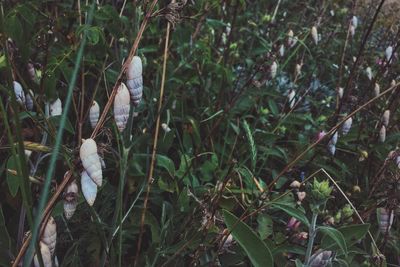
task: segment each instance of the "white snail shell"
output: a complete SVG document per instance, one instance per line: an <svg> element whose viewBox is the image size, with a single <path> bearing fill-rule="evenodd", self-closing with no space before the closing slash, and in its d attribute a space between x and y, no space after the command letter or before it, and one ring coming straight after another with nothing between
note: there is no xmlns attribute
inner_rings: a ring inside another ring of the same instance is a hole
<svg viewBox="0 0 400 267"><path fill-rule="evenodd" d="M94 183L101 187L102 184L102 174L101 163L100 158L97 152L97 147L96 142L92 139L88 139L84 140L80 148L80 156L82 163L83 166L85 170ZM128 100L129 102L129 97Z"/></svg>
<svg viewBox="0 0 400 267"><path fill-rule="evenodd" d="M366 74L369 80L372 80L373 76L372 72L371 67L367 67L366 70Z"/></svg>
<svg viewBox="0 0 400 267"><path fill-rule="evenodd" d="M386 135L386 128L383 124L379 132L379 141L383 143L384 141L385 143Z"/></svg>
<svg viewBox="0 0 400 267"><path fill-rule="evenodd" d="M124 83L121 83L121 84L118 89L117 93L114 100L114 118L118 129L121 133L125 128L129 117L130 105L130 95L128 90Z"/></svg>
<svg viewBox="0 0 400 267"><path fill-rule="evenodd" d="M278 65L277 64L275 60L270 67L270 74L272 79L276 77Z"/></svg>
<svg viewBox="0 0 400 267"><path fill-rule="evenodd" d="M56 223L53 217L50 217L48 221L44 230L43 237L42 235L41 241L47 245L50 251L51 255L53 255L55 250L56 244L57 234L56 227Z"/></svg>
<svg viewBox="0 0 400 267"><path fill-rule="evenodd" d="M383 233L389 232L392 225L394 218L394 216L393 209L390 213L389 209L383 208L378 208L377 211L379 226L379 230Z"/></svg>
<svg viewBox="0 0 400 267"><path fill-rule="evenodd" d="M282 58L284 56L285 52L285 48L283 44L282 44L279 49L279 54Z"/></svg>
<svg viewBox="0 0 400 267"><path fill-rule="evenodd" d="M349 28L351 36L354 37L355 33L355 29L354 25L350 25L350 28Z"/></svg>
<svg viewBox="0 0 400 267"><path fill-rule="evenodd" d="M392 46L388 46L385 51L385 54L387 61L390 61L391 58L393 53L393 48Z"/></svg>
<svg viewBox="0 0 400 267"><path fill-rule="evenodd" d="M78 186L76 182L76 180L73 180L67 187L65 191L64 204L64 214L66 218L66 219L70 219L73 215L76 210L76 209L78 202Z"/></svg>
<svg viewBox="0 0 400 267"><path fill-rule="evenodd" d="M289 107L292 108L293 108L293 107L295 103L295 91L293 90L291 90L288 95L288 99Z"/></svg>
<svg viewBox="0 0 400 267"><path fill-rule="evenodd" d="M389 123L390 115L390 110L385 110L385 111L382 117L382 122L385 127L387 127Z"/></svg>
<svg viewBox="0 0 400 267"><path fill-rule="evenodd" d="M128 66L127 71L127 79L126 83L128 88L130 92L130 96L133 103L136 107L139 104L142 98L143 92L143 87L142 66L142 62L139 56L134 56L131 62Z"/></svg>
<svg viewBox="0 0 400 267"><path fill-rule="evenodd" d="M295 75L297 76L301 75L301 71L302 65L300 64L296 64L295 71Z"/></svg>
<svg viewBox="0 0 400 267"><path fill-rule="evenodd" d="M318 44L318 32L316 26L313 26L311 29L311 35L313 40L316 45Z"/></svg>
<svg viewBox="0 0 400 267"><path fill-rule="evenodd" d="M30 91L26 94L25 99L25 104L28 111L32 111L33 109L34 104L33 101L34 94L32 90L28 90Z"/></svg>
<svg viewBox="0 0 400 267"><path fill-rule="evenodd" d="M100 108L97 102L95 101L93 101L93 103L89 111L89 118L91 126L93 129L95 128L99 118L100 112Z"/></svg>
<svg viewBox="0 0 400 267"><path fill-rule="evenodd" d="M171 131L170 127L167 125L169 124L163 123L162 122L161 126L163 130L167 133Z"/></svg>
<svg viewBox="0 0 400 267"><path fill-rule="evenodd" d="M329 262L331 261L332 255L333 254L332 251L322 251L322 252L319 250L312 255L311 258L310 266L328 266Z"/></svg>
<svg viewBox="0 0 400 267"><path fill-rule="evenodd" d="M22 86L19 82L15 81L13 81L14 92L15 94L16 100L19 104L24 105L25 103L25 95Z"/></svg>
<svg viewBox="0 0 400 267"><path fill-rule="evenodd" d="M343 87L339 87L337 90L337 94L338 94L340 100L343 96L344 90L344 88Z"/></svg>
<svg viewBox="0 0 400 267"><path fill-rule="evenodd" d="M352 124L352 117L349 118L344 122L341 130L342 130L342 134L345 135L347 135L351 128Z"/></svg>
<svg viewBox="0 0 400 267"><path fill-rule="evenodd" d="M377 96L380 94L380 85L377 83L375 83L374 90L374 95Z"/></svg>
<svg viewBox="0 0 400 267"><path fill-rule="evenodd" d="M52 264L51 253L48 247L45 243L41 242L40 241L39 247L40 245L40 250L44 266L45 267L52 267ZM38 256L35 253L34 260L34 266L36 267L40 267Z"/></svg>
<svg viewBox="0 0 400 267"><path fill-rule="evenodd" d="M293 39L294 34L292 30L289 30L288 35L287 33L288 37L287 43L289 47L292 47L294 44L294 37Z"/></svg>
<svg viewBox="0 0 400 267"><path fill-rule="evenodd" d="M334 144L328 143L328 150L331 155L334 156L336 151L336 146Z"/></svg>
<svg viewBox="0 0 400 267"><path fill-rule="evenodd" d="M62 103L60 99L58 97L55 101L50 104L50 115L53 116L57 116L62 114Z"/></svg>
<svg viewBox="0 0 400 267"><path fill-rule="evenodd" d="M81 186L82 192L88 204L91 206L93 205L96 198L97 192L97 186L89 176L86 171L83 171L81 174Z"/></svg>
<svg viewBox="0 0 400 267"><path fill-rule="evenodd" d="M355 16L353 16L351 22L351 23L354 27L355 28L359 27L358 26L358 18Z"/></svg>

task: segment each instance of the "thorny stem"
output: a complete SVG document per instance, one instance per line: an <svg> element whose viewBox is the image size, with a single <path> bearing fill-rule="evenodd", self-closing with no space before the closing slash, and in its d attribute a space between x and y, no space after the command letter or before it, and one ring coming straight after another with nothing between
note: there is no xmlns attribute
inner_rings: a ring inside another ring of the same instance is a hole
<svg viewBox="0 0 400 267"><path fill-rule="evenodd" d="M151 188L151 182L153 178L153 175L156 158L157 145L160 125L160 120L164 93L164 89L166 76L166 72L168 56L168 49L170 33L170 28L171 26L169 21L167 25L165 41L164 56L161 82L159 102L156 123L155 127L154 140L151 161L149 172L147 179L146 194L144 199L143 210L141 215L139 236L137 244L136 256L135 257L134 266L137 266L139 259L143 234L144 230L144 224L146 211Z"/></svg>
<svg viewBox="0 0 400 267"><path fill-rule="evenodd" d="M309 230L308 243L305 258L304 264L305 266L309 266L314 242L316 235L316 223L318 215L318 211L316 210L314 211L313 211L311 223Z"/></svg>

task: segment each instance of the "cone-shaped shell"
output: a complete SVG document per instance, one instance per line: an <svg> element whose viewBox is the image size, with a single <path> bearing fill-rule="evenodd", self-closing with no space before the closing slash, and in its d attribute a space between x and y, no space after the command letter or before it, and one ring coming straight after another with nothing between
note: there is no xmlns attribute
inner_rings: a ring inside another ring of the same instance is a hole
<svg viewBox="0 0 400 267"><path fill-rule="evenodd" d="M279 49L279 54L282 58L284 56L285 52L285 46L282 44Z"/></svg>
<svg viewBox="0 0 400 267"><path fill-rule="evenodd" d="M121 133L125 128L129 117L130 105L130 95L128 90L124 83L121 83L121 84L118 89L117 93L114 100L114 118L118 129Z"/></svg>
<svg viewBox="0 0 400 267"><path fill-rule="evenodd" d="M385 127L388 127L389 122L390 118L390 110L385 110L385 111L382 117L382 122Z"/></svg>
<svg viewBox="0 0 400 267"><path fill-rule="evenodd" d="M328 146L328 150L331 155L334 156L336 151L336 146L333 144L329 143Z"/></svg>
<svg viewBox="0 0 400 267"><path fill-rule="evenodd" d="M128 80L137 78L142 76L142 62L140 57L136 56L135 55L132 59L130 64L128 65L126 74Z"/></svg>
<svg viewBox="0 0 400 267"><path fill-rule="evenodd" d="M289 30L288 35L287 33L288 37L287 43L289 47L292 47L294 44L294 37L293 39L294 35L294 32L291 30Z"/></svg>
<svg viewBox="0 0 400 267"><path fill-rule="evenodd" d="M41 242L40 243L39 245L44 267L52 267L52 260L51 253L48 247L45 243ZM36 267L40 267L38 256L35 253L34 260L34 266Z"/></svg>
<svg viewBox="0 0 400 267"><path fill-rule="evenodd" d="M351 21L351 25L355 26L353 27L356 28L358 27L358 18L355 16L353 16Z"/></svg>
<svg viewBox="0 0 400 267"><path fill-rule="evenodd" d="M101 162L99 156L97 152L97 147L96 142L92 139L87 139L85 140L84 140L80 148L80 156L82 163L83 166L85 170L94 183L101 187L102 184L102 175ZM128 100L129 102L129 97Z"/></svg>
<svg viewBox="0 0 400 267"><path fill-rule="evenodd" d="M30 91L26 94L25 99L25 104L28 111L32 111L33 109L34 104L33 101L34 94L32 90L28 90Z"/></svg>
<svg viewBox="0 0 400 267"><path fill-rule="evenodd" d="M89 176L86 171L83 171L81 174L81 189L85 199L86 199L87 203L91 206L93 205L96 198L97 192L97 186Z"/></svg>
<svg viewBox="0 0 400 267"><path fill-rule="evenodd" d="M76 209L78 202L78 186L76 182L76 180L73 180L67 187L65 191L64 203L64 214L66 218L66 219L70 219L73 215L76 210Z"/></svg>
<svg viewBox="0 0 400 267"><path fill-rule="evenodd" d="M380 232L383 233L389 232L393 222L394 216L393 211L390 212L389 209L383 208L379 208L378 207L377 212L379 227Z"/></svg>
<svg viewBox="0 0 400 267"><path fill-rule="evenodd" d="M382 126L379 133L379 141L381 142L385 142L386 136L386 128L383 124Z"/></svg>
<svg viewBox="0 0 400 267"><path fill-rule="evenodd" d="M313 26L311 29L311 35L313 40L316 45L318 44L318 32L316 26Z"/></svg>
<svg viewBox="0 0 400 267"><path fill-rule="evenodd" d="M343 96L344 90L344 88L343 87L339 87L337 90L337 94L338 94L340 100Z"/></svg>
<svg viewBox="0 0 400 267"><path fill-rule="evenodd" d="M275 78L277 73L278 66L275 60L271 65L270 68L270 72L271 78Z"/></svg>
<svg viewBox="0 0 400 267"><path fill-rule="evenodd" d="M349 118L344 122L341 131L342 129L342 134L345 135L347 135L351 128L352 124L352 119L351 117Z"/></svg>
<svg viewBox="0 0 400 267"><path fill-rule="evenodd" d="M100 112L100 108L97 102L95 101L93 101L92 105L89 111L89 118L91 126L93 129L95 128L99 118Z"/></svg>
<svg viewBox="0 0 400 267"><path fill-rule="evenodd" d="M378 96L380 93L380 87L378 83L375 83L374 90L374 96Z"/></svg>
<svg viewBox="0 0 400 267"><path fill-rule="evenodd" d="M141 75L140 77L139 77L132 79L126 81L128 89L129 89L131 99L134 105L137 106L140 102L142 98L143 92L143 79Z"/></svg>
<svg viewBox="0 0 400 267"><path fill-rule="evenodd" d="M392 46L388 46L385 51L386 60L389 61L390 61L391 58L393 53L393 48Z"/></svg>
<svg viewBox="0 0 400 267"><path fill-rule="evenodd" d="M295 91L293 90L291 90L288 95L288 99L289 107L292 108L293 108L293 107L295 103Z"/></svg>
<svg viewBox="0 0 400 267"><path fill-rule="evenodd" d="M19 104L24 105L25 105L25 95L22 87L20 83L16 81L13 81L14 92L15 94L16 100Z"/></svg>
<svg viewBox="0 0 400 267"><path fill-rule="evenodd" d="M329 142L330 143L334 145L336 145L338 138L338 132L336 131L332 136Z"/></svg>
<svg viewBox="0 0 400 267"><path fill-rule="evenodd" d="M48 221L44 230L43 237L42 235L41 241L47 245L50 251L51 255L53 255L55 250L56 244L57 234L56 227L56 223L53 217L50 217Z"/></svg>
<svg viewBox="0 0 400 267"><path fill-rule="evenodd" d="M50 104L50 115L53 116L57 116L62 114L62 103L60 99L58 97L55 101Z"/></svg>
<svg viewBox="0 0 400 267"><path fill-rule="evenodd" d="M367 67L366 70L366 74L369 80L372 80L373 76L372 71L370 67Z"/></svg>

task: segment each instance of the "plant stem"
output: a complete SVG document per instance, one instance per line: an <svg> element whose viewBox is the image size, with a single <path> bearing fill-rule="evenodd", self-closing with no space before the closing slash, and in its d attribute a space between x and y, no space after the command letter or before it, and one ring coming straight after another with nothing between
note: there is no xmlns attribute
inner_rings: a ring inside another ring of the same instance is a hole
<svg viewBox="0 0 400 267"><path fill-rule="evenodd" d="M308 242L305 259L304 264L305 266L309 266L310 262L309 262L310 260L314 242L316 234L316 223L318 215L318 211L313 211L312 219L311 224L309 230L309 235Z"/></svg>

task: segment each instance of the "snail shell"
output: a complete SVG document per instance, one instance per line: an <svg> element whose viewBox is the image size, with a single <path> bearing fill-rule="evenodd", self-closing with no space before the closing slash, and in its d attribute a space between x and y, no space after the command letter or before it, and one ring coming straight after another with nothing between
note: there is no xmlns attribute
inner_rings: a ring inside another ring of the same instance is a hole
<svg viewBox="0 0 400 267"><path fill-rule="evenodd" d="M296 76L300 76L301 74L302 65L300 64L296 64L295 69L295 74Z"/></svg>
<svg viewBox="0 0 400 267"><path fill-rule="evenodd" d="M130 97L129 92L127 88L124 83L121 83L121 84L118 89L117 93L114 100L114 118L118 129L121 133L125 128L129 117L130 105Z"/></svg>
<svg viewBox="0 0 400 267"><path fill-rule="evenodd" d="M373 76L372 72L371 67L367 67L366 70L366 74L369 80L372 80Z"/></svg>
<svg viewBox="0 0 400 267"><path fill-rule="evenodd" d="M56 225L55 221L53 217L50 217L48 221L44 230L43 237L42 235L41 241L47 245L50 251L51 255L53 255L55 250L56 245L57 233L56 229Z"/></svg>
<svg viewBox="0 0 400 267"><path fill-rule="evenodd" d="M50 115L53 116L57 116L62 114L62 103L60 99L58 97L55 101L50 104Z"/></svg>
<svg viewBox="0 0 400 267"><path fill-rule="evenodd" d="M282 58L284 56L285 52L285 46L282 44L279 49L279 54Z"/></svg>
<svg viewBox="0 0 400 267"><path fill-rule="evenodd" d="M294 32L291 30L289 30L288 35L287 33L288 37L287 43L289 47L292 47L294 44Z"/></svg>
<svg viewBox="0 0 400 267"><path fill-rule="evenodd" d="M289 107L292 108L293 108L293 107L295 103L295 91L293 90L291 90L288 95L288 99Z"/></svg>
<svg viewBox="0 0 400 267"><path fill-rule="evenodd" d="M375 83L374 90L374 96L378 96L380 93L380 87L378 83Z"/></svg>
<svg viewBox="0 0 400 267"><path fill-rule="evenodd" d="M352 119L351 117L349 118L344 122L341 130L343 135L347 135L351 128L352 124Z"/></svg>
<svg viewBox="0 0 400 267"><path fill-rule="evenodd" d="M358 24L358 18L355 16L353 16L351 22L351 24L355 27L353 28L357 28Z"/></svg>
<svg viewBox="0 0 400 267"><path fill-rule="evenodd" d="M142 98L143 90L142 66L142 62L139 56L133 56L132 60L127 69L127 86L130 92L130 96L133 103L136 107L139 104Z"/></svg>
<svg viewBox="0 0 400 267"><path fill-rule="evenodd" d="M100 108L97 102L95 101L93 101L93 103L90 109L89 114L89 118L91 126L93 129L95 128L98 121L100 112Z"/></svg>
<svg viewBox="0 0 400 267"><path fill-rule="evenodd" d="M349 30L352 37L354 37L355 33L355 29L357 29L353 26L355 25L350 25Z"/></svg>
<svg viewBox="0 0 400 267"><path fill-rule="evenodd" d="M385 125L382 125L382 126L379 132L379 141L383 143L384 141L385 143L386 135L386 129Z"/></svg>
<svg viewBox="0 0 400 267"><path fill-rule="evenodd" d="M22 86L19 82L15 81L13 81L14 92L15 94L16 100L19 104L24 105L25 103L25 95Z"/></svg>
<svg viewBox="0 0 400 267"><path fill-rule="evenodd" d="M270 67L270 74L272 79L276 77L278 65L277 64L275 60Z"/></svg>
<svg viewBox="0 0 400 267"><path fill-rule="evenodd" d="M85 170L94 183L101 187L102 184L102 173L101 164L99 156L97 152L97 147L96 142L92 139L87 139L85 140L84 140L80 148L80 156L82 163L83 166ZM128 100L129 102L129 97Z"/></svg>
<svg viewBox="0 0 400 267"><path fill-rule="evenodd" d="M311 29L311 35L313 40L316 45L318 44L318 32L316 26L313 26Z"/></svg>
<svg viewBox="0 0 400 267"><path fill-rule="evenodd" d="M319 266L328 266L329 263L332 259L331 260L333 253L332 251L322 251L322 252L319 250L312 255L311 258L310 266L316 267Z"/></svg>
<svg viewBox="0 0 400 267"><path fill-rule="evenodd" d="M67 219L70 219L73 215L76 209L78 202L77 203L78 195L78 186L76 182L76 180L73 180L67 187L65 191L64 204L64 214Z"/></svg>
<svg viewBox="0 0 400 267"><path fill-rule="evenodd" d="M86 171L83 171L81 174L81 186L82 192L88 204L91 206L93 205L96 198L97 192L97 186L89 176Z"/></svg>
<svg viewBox="0 0 400 267"><path fill-rule="evenodd" d="M329 142L328 146L328 150L331 155L334 156L336 151L336 146L334 144L330 144Z"/></svg>
<svg viewBox="0 0 400 267"><path fill-rule="evenodd" d="M33 101L34 94L32 90L28 90L30 91L26 94L25 99L25 104L28 111L32 111L33 109L34 104Z"/></svg>
<svg viewBox="0 0 400 267"><path fill-rule="evenodd" d="M385 127L387 127L389 123L390 115L390 110L385 110L385 111L382 117L382 122Z"/></svg>
<svg viewBox="0 0 400 267"><path fill-rule="evenodd" d="M344 90L344 88L343 87L339 87L337 90L337 94L338 94L340 100L343 96Z"/></svg>
<svg viewBox="0 0 400 267"><path fill-rule="evenodd" d="M48 246L45 243L41 242L40 241L39 247L40 245L40 250L44 266L45 267L52 267L51 253ZM39 259L38 258L36 254L34 257L34 266L36 267L40 267Z"/></svg>
<svg viewBox="0 0 400 267"><path fill-rule="evenodd" d="M394 214L392 210L390 213L389 209L383 208L378 208L377 211L379 226L379 230L383 233L389 232L392 225L394 218Z"/></svg>
<svg viewBox="0 0 400 267"><path fill-rule="evenodd" d="M390 61L391 58L393 53L393 48L392 46L388 46L385 51L385 54L387 61Z"/></svg>

